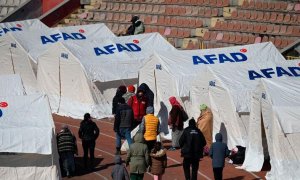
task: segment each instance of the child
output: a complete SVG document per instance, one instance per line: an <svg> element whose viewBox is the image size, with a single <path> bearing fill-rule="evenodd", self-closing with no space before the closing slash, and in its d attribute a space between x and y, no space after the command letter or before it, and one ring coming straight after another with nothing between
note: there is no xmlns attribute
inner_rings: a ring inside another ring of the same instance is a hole
<svg viewBox="0 0 300 180"><path fill-rule="evenodd" d="M124 165L122 165L122 160L120 156L118 155L116 156L115 157L115 165L112 171L111 175L113 179L114 180L129 180L129 176L127 171Z"/></svg>
<svg viewBox="0 0 300 180"><path fill-rule="evenodd" d="M164 174L166 166L167 166L167 160L166 149L163 149L161 148L162 146L161 142L156 142L153 149L152 150L150 154L152 163L151 168L151 172L154 176L154 180L162 180L162 175Z"/></svg>
<svg viewBox="0 0 300 180"><path fill-rule="evenodd" d="M209 154L212 159L212 163L215 180L222 180L222 174L225 162L225 158L229 156L230 152L226 144L222 142L222 135L221 133L217 133L215 137L216 142L213 143L210 149L210 150Z"/></svg>

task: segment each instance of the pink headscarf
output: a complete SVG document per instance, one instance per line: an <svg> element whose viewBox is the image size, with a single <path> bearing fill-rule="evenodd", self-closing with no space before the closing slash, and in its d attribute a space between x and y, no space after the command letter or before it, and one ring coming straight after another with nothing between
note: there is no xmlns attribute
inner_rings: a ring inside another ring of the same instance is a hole
<svg viewBox="0 0 300 180"><path fill-rule="evenodd" d="M173 96L169 98L169 101L172 106L177 106L181 107L180 103L178 102L174 96Z"/></svg>

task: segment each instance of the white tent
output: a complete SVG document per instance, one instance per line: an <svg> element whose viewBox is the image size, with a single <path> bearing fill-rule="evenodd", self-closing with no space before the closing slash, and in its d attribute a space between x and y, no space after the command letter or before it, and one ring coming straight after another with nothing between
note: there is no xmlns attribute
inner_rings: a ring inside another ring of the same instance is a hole
<svg viewBox="0 0 300 180"><path fill-rule="evenodd" d="M95 39L108 38L112 38L116 36L109 30L105 24L100 23L98 24L85 25L77 26L73 26L54 28L43 29L27 31L16 33L11 34L12 38L20 44L23 48L29 55L31 59L36 63L36 60L39 55L46 51L49 46L57 42L66 41L90 41Z"/></svg>
<svg viewBox="0 0 300 180"><path fill-rule="evenodd" d="M0 37L7 33L8 32L15 32L37 29L47 29L48 27L39 20L37 19L32 19L30 20L18 21L10 22L0 23Z"/></svg>
<svg viewBox="0 0 300 180"><path fill-rule="evenodd" d="M197 118L199 114L199 103L206 103L210 105L208 99L202 97L208 97L207 88L202 87L200 88L192 86L197 79L201 80L205 75L207 71L207 67L213 67L218 66L225 69L226 65L237 64L251 64L255 62L266 64L274 64L274 62L281 62L285 60L272 43L260 43L262 44L257 44L224 48L199 50L168 52L158 51L159 54L155 54L144 66L140 71L139 76L139 83L146 82L154 92L156 100L155 101L155 109L159 109L159 112L156 112L161 119L162 123L166 124L167 118L167 113L171 108L167 99L171 96L176 96L183 101L184 101L186 109L191 117ZM167 126L164 126L164 132L167 132Z"/></svg>
<svg viewBox="0 0 300 180"><path fill-rule="evenodd" d="M2 75L4 76L0 76L0 95L3 96L20 95L24 95L26 94L22 83L21 77L18 75Z"/></svg>
<svg viewBox="0 0 300 180"><path fill-rule="evenodd" d="M242 167L249 171L260 171L264 162L264 155L270 154L271 171L266 175L267 179L289 179L294 180L299 179L300 171L300 164L299 160L300 154L300 118L300 98L299 100L300 88L299 74L298 78L286 79L262 79L256 89L251 98L251 110L249 124L249 141L247 147L245 160Z"/></svg>
<svg viewBox="0 0 300 180"><path fill-rule="evenodd" d="M0 175L1 179L18 179L31 180L36 178L46 180L55 180L60 179L59 170L58 154L56 148L55 127L52 118L48 100L45 95L31 95L29 96L14 96L0 97L2 115L0 118L0 130Z"/></svg>
<svg viewBox="0 0 300 180"><path fill-rule="evenodd" d="M101 118L111 116L111 101L116 92L116 88L123 84L137 84L138 72L143 65L146 59L152 54L154 50L162 49L167 50L177 50L172 46L156 32L151 34L146 34L108 39L104 39L100 41L87 42L57 43L50 47L45 53L38 57L38 72L37 74L38 84L41 90L49 95L52 111L65 116L80 117L86 112L90 112L94 117ZM95 47L98 51L109 52L108 46L115 53L98 55L97 56Z"/></svg>
<svg viewBox="0 0 300 180"><path fill-rule="evenodd" d="M27 54L17 42L18 41L13 41L10 35L11 34L6 34L6 35L0 38L0 52L1 56L0 61L1 66L0 67L0 75L5 75L18 74L21 76L26 93L36 93L37 89L36 78L29 58Z"/></svg>

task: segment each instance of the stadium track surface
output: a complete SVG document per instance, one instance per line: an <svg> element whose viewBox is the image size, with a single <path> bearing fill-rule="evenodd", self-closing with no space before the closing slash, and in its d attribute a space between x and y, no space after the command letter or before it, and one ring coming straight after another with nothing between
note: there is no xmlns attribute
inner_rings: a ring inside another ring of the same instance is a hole
<svg viewBox="0 0 300 180"><path fill-rule="evenodd" d="M52 115L54 120L56 128L57 133L60 129L62 124L67 124L77 139L77 144L79 152L79 155L75 157L77 171L74 177L70 178L65 177L62 179L79 180L92 180L107 179L111 179L111 172L114 165L115 141L115 134L113 131L113 119L104 119L95 121L100 129L100 135L97 140L95 152L95 159L96 165L93 171L83 169L83 153L81 143L81 141L78 136L78 131L80 124L80 120L56 115ZM178 150L176 151L168 151L168 166L164 175L162 179L169 180L185 180L182 165L182 159L180 156L180 151ZM236 169L233 165L226 163L223 173L223 180L248 180L265 179L264 177L266 173L266 170L258 173L251 173L240 169ZM204 157L200 162L198 174L198 179L205 180L213 180L213 173L211 165L211 159L208 157ZM151 174L147 173L144 177L145 180L153 179ZM170 145L170 141L164 141L164 145L167 149ZM122 159L125 160L126 156L126 152L122 152Z"/></svg>

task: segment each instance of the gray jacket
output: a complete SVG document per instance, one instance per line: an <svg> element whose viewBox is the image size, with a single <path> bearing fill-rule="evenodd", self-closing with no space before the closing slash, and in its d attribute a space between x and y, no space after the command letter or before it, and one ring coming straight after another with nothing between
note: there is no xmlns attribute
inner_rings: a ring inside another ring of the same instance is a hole
<svg viewBox="0 0 300 180"><path fill-rule="evenodd" d="M225 158L229 156L230 152L226 144L222 142L222 135L221 133L217 133L215 137L216 141L211 146L209 154L212 159L212 164L213 168L219 168L224 167L225 163Z"/></svg>
<svg viewBox="0 0 300 180"><path fill-rule="evenodd" d="M122 164L122 160L120 156L116 156L115 159L115 165L112 171L111 176L113 180L128 180L130 179L128 173L126 169Z"/></svg>

